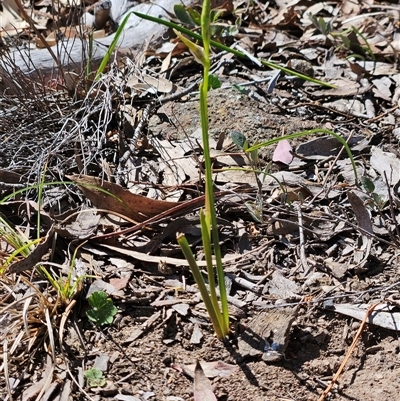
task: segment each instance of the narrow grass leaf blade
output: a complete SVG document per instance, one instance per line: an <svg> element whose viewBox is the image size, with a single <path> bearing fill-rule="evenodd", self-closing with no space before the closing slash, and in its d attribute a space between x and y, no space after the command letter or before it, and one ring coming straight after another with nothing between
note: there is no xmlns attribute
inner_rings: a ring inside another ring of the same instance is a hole
<svg viewBox="0 0 400 401"><path fill-rule="evenodd" d="M99 79L101 75L104 71L115 48L120 38L124 28L128 20L132 13L132 12L126 15L126 16L119 26L117 32L116 32L113 40L108 50L103 58L101 63L98 69L95 77L95 81L99 80Z"/></svg>

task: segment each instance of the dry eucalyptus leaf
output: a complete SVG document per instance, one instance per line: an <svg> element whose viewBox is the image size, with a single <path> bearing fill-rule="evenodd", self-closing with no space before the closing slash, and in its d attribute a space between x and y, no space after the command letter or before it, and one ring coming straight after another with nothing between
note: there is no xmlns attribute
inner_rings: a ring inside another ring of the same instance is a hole
<svg viewBox="0 0 400 401"><path fill-rule="evenodd" d="M383 303L377 306L369 316L367 322L387 329L398 331L400 330L400 312L395 311L393 306ZM347 316L350 316L361 321L365 316L370 305L363 304L359 305L355 304L338 304L333 307L334 311Z"/></svg>
<svg viewBox="0 0 400 401"><path fill-rule="evenodd" d="M347 194L349 200L357 220L359 227L369 234L373 234L373 230L371 221L371 217L362 199L353 191L349 191Z"/></svg>
<svg viewBox="0 0 400 401"><path fill-rule="evenodd" d="M394 153L386 152L376 146L372 146L371 151L371 157L370 161L371 167L377 171L381 176L384 180L385 174L390 185L396 185L400 180L400 161L398 157Z"/></svg>
<svg viewBox="0 0 400 401"><path fill-rule="evenodd" d="M118 213L139 222L144 221L176 206L178 203L152 199L132 193L120 186L116 184L98 179L94 177L73 175L66 177L76 183L84 194L93 204L96 208Z"/></svg>
<svg viewBox="0 0 400 401"><path fill-rule="evenodd" d="M157 78L153 77L149 75L141 75L140 77L134 76L130 77L127 82L127 86L135 90L143 92L147 91L153 93L169 93L173 92L176 88L174 84L171 81L161 77Z"/></svg>

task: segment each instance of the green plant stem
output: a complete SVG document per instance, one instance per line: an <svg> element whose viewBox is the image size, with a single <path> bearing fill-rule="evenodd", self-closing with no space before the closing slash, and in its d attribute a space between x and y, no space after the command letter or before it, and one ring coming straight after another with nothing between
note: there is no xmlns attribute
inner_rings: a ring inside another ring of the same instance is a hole
<svg viewBox="0 0 400 401"><path fill-rule="evenodd" d="M210 215L207 210L201 209L200 212L200 219L202 239L204 253L206 262L208 278L209 286L209 291L212 305L215 311L219 312L220 308L219 307L217 294L216 290L215 275L213 267L212 250L210 234L211 234L210 225ZM218 312L219 325L222 327L222 321Z"/></svg>
<svg viewBox="0 0 400 401"><path fill-rule="evenodd" d="M218 319L219 307L216 311L214 308L209 294L203 277L191 250L188 242L184 234L177 233L177 241L180 246L183 253L185 257L188 262L193 275L196 282L199 288L200 293L209 315L213 324L214 329L218 339L222 339L225 336L220 323L221 319L219 317Z"/></svg>
<svg viewBox="0 0 400 401"><path fill-rule="evenodd" d="M145 19L157 23L164 25L170 28L175 29L189 36L198 40L202 40L202 36L192 31L181 26L166 20L148 15L137 12L133 12L137 17ZM313 78L307 76L285 67L280 66L276 64L262 59L258 59L263 65L272 69L278 69L290 75L295 76L307 81L316 83L322 86L330 88L336 88L336 86ZM226 51L235 55L238 57L248 59L247 55L235 49L231 48L213 40L210 40L210 44L218 49Z"/></svg>
<svg viewBox="0 0 400 401"><path fill-rule="evenodd" d="M229 330L229 316L225 283L221 252L219 242L219 236L215 208L212 172L211 159L209 142L208 105L207 99L209 87L210 61L210 0L204 0L202 4L201 25L201 35L203 42L204 51L203 74L203 79L200 88L200 111L203 147L205 166L205 181L206 185L205 194L205 199L204 228L208 229L207 236L211 229L212 237L217 268L217 273L222 311L222 331L224 336L228 334ZM215 307L219 312L219 307L216 294L215 293L216 287L210 283L210 287L211 297ZM207 263L207 267L209 280L214 280L214 269L212 263ZM211 261L212 254L207 258Z"/></svg>

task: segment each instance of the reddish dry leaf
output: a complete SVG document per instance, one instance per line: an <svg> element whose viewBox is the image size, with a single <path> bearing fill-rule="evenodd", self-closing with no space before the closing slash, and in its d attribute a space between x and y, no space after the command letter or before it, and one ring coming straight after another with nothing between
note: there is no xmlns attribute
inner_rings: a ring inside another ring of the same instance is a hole
<svg viewBox="0 0 400 401"><path fill-rule="evenodd" d="M117 213L134 220L137 222L141 222L158 215L178 205L174 202L170 202L152 199L140 195L134 194L116 184L98 179L94 177L73 175L66 177L76 183L84 194L93 204L97 208Z"/></svg>
<svg viewBox="0 0 400 401"><path fill-rule="evenodd" d="M120 290L125 289L129 281L129 278L111 278L109 281L110 285L112 285L117 291Z"/></svg>
<svg viewBox="0 0 400 401"><path fill-rule="evenodd" d="M369 234L373 234L373 229L370 215L362 199L353 191L349 191L347 194L348 198L353 210L357 220L359 227Z"/></svg>

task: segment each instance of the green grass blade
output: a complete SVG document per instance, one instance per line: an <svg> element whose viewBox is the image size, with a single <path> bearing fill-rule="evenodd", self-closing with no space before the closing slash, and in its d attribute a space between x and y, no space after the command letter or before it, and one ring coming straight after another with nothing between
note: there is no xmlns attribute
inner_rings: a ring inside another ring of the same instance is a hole
<svg viewBox="0 0 400 401"><path fill-rule="evenodd" d="M103 58L101 63L96 73L95 80L96 81L98 81L105 69L114 50L120 38L124 28L132 12L128 14L127 14L123 21L122 22L119 26L116 32L113 40L108 50Z"/></svg>

